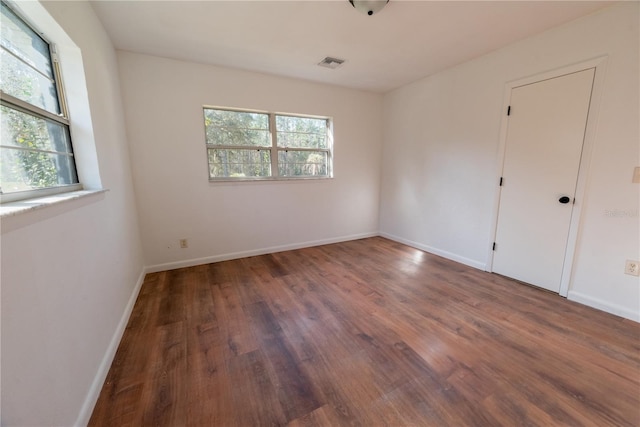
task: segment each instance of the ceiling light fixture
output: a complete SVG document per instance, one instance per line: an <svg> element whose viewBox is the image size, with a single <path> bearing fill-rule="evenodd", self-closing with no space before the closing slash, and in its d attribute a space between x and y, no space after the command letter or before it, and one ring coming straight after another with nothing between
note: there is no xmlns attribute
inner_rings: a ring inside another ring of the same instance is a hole
<svg viewBox="0 0 640 427"><path fill-rule="evenodd" d="M387 4L389 0L349 0L352 6L357 10L369 16L373 15L383 9L386 4Z"/></svg>

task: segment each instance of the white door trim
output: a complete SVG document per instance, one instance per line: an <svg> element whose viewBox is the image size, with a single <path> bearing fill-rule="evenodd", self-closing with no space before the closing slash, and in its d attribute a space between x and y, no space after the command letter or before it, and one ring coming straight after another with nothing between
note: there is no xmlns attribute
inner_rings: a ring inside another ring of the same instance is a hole
<svg viewBox="0 0 640 427"><path fill-rule="evenodd" d="M503 112L501 124L494 197L492 217L493 221L488 244L486 270L492 273L494 251L493 246L496 237L501 188L499 182L504 166L507 134L508 128L507 109L510 104L512 90L517 87L542 81L585 70L595 68L595 74L590 105L588 114L575 194L575 203L573 207L569 229L568 241L565 255L559 294L566 297L572 282L573 264L575 258L580 229L580 219L586 196L586 190L588 182L588 172L596 134L608 56L603 56L505 83L503 103Z"/></svg>

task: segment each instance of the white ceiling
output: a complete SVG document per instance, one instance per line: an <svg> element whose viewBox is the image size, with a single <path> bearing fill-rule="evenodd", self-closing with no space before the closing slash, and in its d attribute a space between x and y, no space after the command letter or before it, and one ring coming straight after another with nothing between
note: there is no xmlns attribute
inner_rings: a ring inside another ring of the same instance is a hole
<svg viewBox="0 0 640 427"><path fill-rule="evenodd" d="M347 0L251 1L159 1L132 1L92 1L93 6L117 49L267 73L379 92L385 92L592 12L612 3L607 1L424 1L393 0L375 16L367 16L356 11ZM347 60L340 68L334 70L316 66L326 55Z"/></svg>

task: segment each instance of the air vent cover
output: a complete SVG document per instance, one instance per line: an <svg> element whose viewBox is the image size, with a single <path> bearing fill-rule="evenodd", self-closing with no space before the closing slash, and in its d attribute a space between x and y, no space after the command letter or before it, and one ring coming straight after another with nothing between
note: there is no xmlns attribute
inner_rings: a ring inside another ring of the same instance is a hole
<svg viewBox="0 0 640 427"><path fill-rule="evenodd" d="M317 65L331 69L335 69L342 65L345 61L346 60L330 57L326 57Z"/></svg>

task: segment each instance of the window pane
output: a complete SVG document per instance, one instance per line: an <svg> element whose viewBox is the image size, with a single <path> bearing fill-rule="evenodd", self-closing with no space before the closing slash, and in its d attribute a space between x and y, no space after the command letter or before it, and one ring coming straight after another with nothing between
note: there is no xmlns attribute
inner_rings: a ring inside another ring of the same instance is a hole
<svg viewBox="0 0 640 427"><path fill-rule="evenodd" d="M266 177L271 176L271 163L269 150L241 149L209 149L208 154L210 178L231 178L254 177Z"/></svg>
<svg viewBox="0 0 640 427"><path fill-rule="evenodd" d="M269 129L269 119L267 114L204 109L205 121L206 139L208 144L269 147L271 144Z"/></svg>
<svg viewBox="0 0 640 427"><path fill-rule="evenodd" d="M47 76L53 79L53 74L50 60L49 45L7 7L2 3L2 11L0 23L1 31L1 46L9 51Z"/></svg>
<svg viewBox="0 0 640 427"><path fill-rule="evenodd" d="M56 114L60 113L56 90L53 81L39 73L2 49L0 53L0 88L6 93L31 104Z"/></svg>
<svg viewBox="0 0 640 427"><path fill-rule="evenodd" d="M205 119L209 120L211 125L219 127L221 126L268 130L269 126L268 114L259 113L244 112L221 110L205 109Z"/></svg>
<svg viewBox="0 0 640 427"><path fill-rule="evenodd" d="M246 129L226 128L211 128L207 130L207 143L217 145L251 146L262 147L271 147L270 136L268 131L263 131Z"/></svg>
<svg viewBox="0 0 640 427"><path fill-rule="evenodd" d="M327 137L327 119L321 119L287 116L276 116L277 144L279 147L302 148L328 148Z"/></svg>
<svg viewBox="0 0 640 427"><path fill-rule="evenodd" d="M0 167L0 185L4 193L34 189L45 188L78 183L68 128L61 124L33 116L1 105L0 109L1 125L1 141L0 149L2 153ZM60 152L53 153L43 151Z"/></svg>
<svg viewBox="0 0 640 427"><path fill-rule="evenodd" d="M5 106L0 106L1 126L1 140L0 144L3 146L13 146L28 149L72 153L68 128L64 125L15 110Z"/></svg>
<svg viewBox="0 0 640 427"><path fill-rule="evenodd" d="M3 193L45 188L78 183L73 156L30 151L0 147L0 186Z"/></svg>
<svg viewBox="0 0 640 427"><path fill-rule="evenodd" d="M278 167L280 176L328 176L328 157L326 152L286 150L280 150L278 153Z"/></svg>

